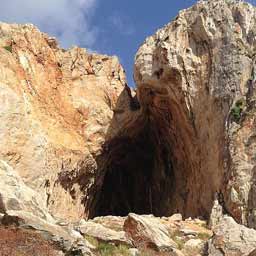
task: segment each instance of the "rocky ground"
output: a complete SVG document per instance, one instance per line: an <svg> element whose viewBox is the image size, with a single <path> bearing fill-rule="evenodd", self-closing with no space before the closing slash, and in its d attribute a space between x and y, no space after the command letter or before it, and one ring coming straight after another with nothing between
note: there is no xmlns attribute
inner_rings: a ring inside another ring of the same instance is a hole
<svg viewBox="0 0 256 256"><path fill-rule="evenodd" d="M0 231L0 256L17 256L38 255L53 256L57 255L61 255L55 247L52 242L45 240L42 236L37 234L34 230L25 229L21 229L14 226L9 227L1 226Z"/></svg>
<svg viewBox="0 0 256 256"><path fill-rule="evenodd" d="M183 221L181 215L177 214L170 217L157 218L151 215L141 215L131 214L127 217L116 217L112 216L98 217L89 221L82 220L78 223L69 224L61 223L62 229L69 229L73 232L77 232L81 245L85 246L88 250L87 255L170 255L205 255L209 238L212 237L212 231L207 228L205 221L197 219L196 220L188 219ZM40 230L27 228L18 227L16 221L15 226L9 222L9 226L4 226L1 230L0 243L2 250L2 255L61 255L60 251L56 250L62 245L47 242L45 234L52 235L49 230ZM71 248L67 255L82 255L81 252Z"/></svg>
<svg viewBox="0 0 256 256"><path fill-rule="evenodd" d="M52 256L63 255L120 256L151 256L156 255L169 256L202 256L206 255L215 256L223 255L252 256L256 247L256 231L245 227L236 223L231 217L226 216L222 216L215 225L209 228L207 222L201 219L187 219L183 220L182 215L176 214L170 217L164 217L158 218L151 215L139 215L130 213L127 217L108 216L102 217L97 217L88 221L82 220L78 223L57 223L51 227L43 226L38 226L39 223L29 224L20 219L2 216L2 226L0 230L0 255L22 256L29 255Z"/></svg>

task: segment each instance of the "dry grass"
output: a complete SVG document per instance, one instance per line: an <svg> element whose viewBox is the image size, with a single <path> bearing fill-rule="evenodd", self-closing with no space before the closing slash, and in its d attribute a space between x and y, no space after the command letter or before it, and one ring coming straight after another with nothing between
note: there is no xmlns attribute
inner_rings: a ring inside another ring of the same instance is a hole
<svg viewBox="0 0 256 256"><path fill-rule="evenodd" d="M97 250L97 255L102 256L130 256L129 247L128 247L124 245L119 245L117 246L113 244L103 242L99 242L98 246L96 252Z"/></svg>

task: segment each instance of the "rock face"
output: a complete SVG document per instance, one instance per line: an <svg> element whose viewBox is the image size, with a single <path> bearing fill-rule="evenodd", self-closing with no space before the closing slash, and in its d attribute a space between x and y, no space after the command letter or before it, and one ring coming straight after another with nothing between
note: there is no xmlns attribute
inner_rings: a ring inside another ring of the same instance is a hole
<svg viewBox="0 0 256 256"><path fill-rule="evenodd" d="M0 133L0 160L11 167L27 186L36 191L41 199L41 206L48 209L56 217L61 219L76 220L82 217L88 217L92 197L89 192L93 190L97 173L97 158L105 138L116 132L110 128L115 107L118 99L123 102L119 105L120 117L122 112L121 105L125 106L125 100L130 98L126 94L124 72L116 57L86 53L85 49L75 48L67 50L60 49L55 40L42 33L32 25L10 25L2 23L0 27Z"/></svg>
<svg viewBox="0 0 256 256"><path fill-rule="evenodd" d="M180 12L176 19L147 39L140 48L135 58L134 76L137 84L137 108L123 123L118 133L105 143L106 149L102 155L106 165L102 167L102 173L106 173L97 205L97 215L126 215L130 212L135 212L140 214L151 213L162 216L179 212L186 216L202 216L209 219L214 200L218 200L224 211L234 217L238 222L252 227L256 225L254 220L255 204L255 180L254 175L255 163L255 108L256 66L255 62L256 42L256 13L254 7L242 1L218 0L216 1L200 1L191 8Z"/></svg>
<svg viewBox="0 0 256 256"><path fill-rule="evenodd" d="M156 34L148 38L140 48L135 59L135 79L138 87L137 92L142 111L148 116L152 125L156 124L156 129L161 130L165 134L163 143L168 144L168 158L162 168L158 166L158 171L162 176L161 190L154 189L153 195L168 193L162 205L162 212L180 212L187 216L209 216L215 198L217 197L223 208L239 222L255 228L255 214L256 210L255 199L255 176L256 160L255 156L256 142L255 137L256 115L255 101L256 85L256 66L255 62L256 46L256 11L254 7L241 1L218 0L216 1L199 1L195 6L179 13L175 20L156 32ZM169 175L174 181L169 183L172 189L164 189L163 184L167 184Z"/></svg>
<svg viewBox="0 0 256 256"><path fill-rule="evenodd" d="M9 214L10 211L17 211L31 213L40 218L44 219L49 222L53 222L52 216L48 213L47 209L43 207L44 203L41 199L39 194L32 189L25 185L21 177L17 176L14 170L4 162L0 160L0 185L1 189L0 204L0 213L5 214Z"/></svg>
<svg viewBox="0 0 256 256"><path fill-rule="evenodd" d="M0 217L2 225L15 225L22 229L33 229L46 236L47 241L42 241L43 246L49 246L53 254L60 252L50 244L53 240L66 255L91 255L100 253L83 236L89 236L92 242L97 242L98 247L105 250L106 243L115 243L113 255L129 249L131 253L137 254L141 247L152 250L159 255L205 255L207 250L206 242L212 234L198 219L193 222L182 221L182 217L199 217L210 220L208 224L214 231L207 253L214 256L223 255L253 255L256 244L255 231L248 228L256 228L256 32L256 9L247 3L233 0L200 1L191 8L180 12L174 20L148 38L141 46L135 58L134 76L137 84L136 93L127 86L124 72L116 57L89 53L84 49L76 47L66 50L59 48L56 40L41 32L32 25L0 24ZM99 217L87 222L88 217L114 215L123 217ZM175 214L170 218L159 218ZM84 223L77 225L82 218Z"/></svg>

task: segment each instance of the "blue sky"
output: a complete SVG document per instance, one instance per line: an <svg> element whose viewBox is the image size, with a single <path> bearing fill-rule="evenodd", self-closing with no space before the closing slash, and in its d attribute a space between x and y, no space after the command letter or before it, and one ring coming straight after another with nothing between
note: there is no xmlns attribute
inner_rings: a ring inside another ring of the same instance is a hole
<svg viewBox="0 0 256 256"><path fill-rule="evenodd" d="M142 0L119 1L115 0L103 0L99 2L93 22L99 29L99 35L101 39L97 44L97 48L102 52L112 55L118 55L126 71L129 86L133 86L133 80L132 76L134 59L136 52L146 37L154 33L159 28L166 24L177 15L179 10L189 7L197 1L193 0L160 0L156 1Z"/></svg>
<svg viewBox="0 0 256 256"><path fill-rule="evenodd" d="M1 3L0 16L0 21L15 23L33 23L42 31L57 37L63 47L67 48L73 45L78 45L85 48L105 54L118 56L127 73L128 85L135 86L132 78L134 58L136 51L146 38L175 17L181 9L187 8L194 4L197 0L160 0L156 1L144 0L130 0L126 1L114 0L9 0ZM256 0L250 0L255 4Z"/></svg>

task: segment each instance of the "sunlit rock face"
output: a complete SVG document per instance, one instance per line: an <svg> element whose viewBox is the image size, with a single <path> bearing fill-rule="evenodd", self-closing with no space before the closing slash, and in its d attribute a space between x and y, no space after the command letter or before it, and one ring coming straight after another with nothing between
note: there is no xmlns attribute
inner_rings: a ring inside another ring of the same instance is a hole
<svg viewBox="0 0 256 256"><path fill-rule="evenodd" d="M146 40L141 46L135 58L134 76L137 86L136 93L128 88L123 70L116 57L89 53L78 47L67 50L59 48L57 42L31 25L11 25L0 23L0 137L2 142L0 146L1 163L6 170L11 170L26 190L33 189L38 196L36 207L41 202L43 210L52 214L54 218L73 220L104 215L117 215L126 216L129 212L167 216L178 212L187 217L209 217L214 201L218 200L224 211L241 223L256 228L256 177L255 173L256 159L256 120L255 94L256 80L256 13L254 7L243 2L218 0L214 1L200 1L189 9L180 12L175 19ZM7 195L2 202L8 202Z"/></svg>
<svg viewBox="0 0 256 256"><path fill-rule="evenodd" d="M166 213L181 212L186 216L197 215L208 216L215 196L217 197L227 212L241 223L255 227L255 168L256 164L255 151L256 147L255 132L256 125L255 104L256 70L255 58L256 54L256 15L255 8L246 3L235 1L201 1L191 8L180 12L175 19L146 40L139 49L135 59L135 79L138 87L137 94L141 107L141 111L155 124L156 129L161 129L164 124L164 137L159 144L167 143L169 150L167 163L172 166L173 186L169 191ZM162 174L163 167L159 164L156 168Z"/></svg>
<svg viewBox="0 0 256 256"><path fill-rule="evenodd" d="M10 249L23 235L24 241L34 233L57 255L98 255L102 242L110 246L125 246L134 253L147 251L157 255L162 252L174 255L229 255L235 253L242 256L255 254L256 235L254 230L247 227L256 228L256 9L247 3L229 0L200 1L189 9L180 12L175 19L146 40L139 49L135 57L134 76L137 86L135 90L130 89L126 83L125 73L117 58L88 52L84 49L76 47L66 50L60 48L56 40L41 32L32 25L0 24L0 226L4 231L0 237L0 242ZM7 242L5 234L10 234L14 239ZM31 248L40 249L40 244L35 243Z"/></svg>
<svg viewBox="0 0 256 256"><path fill-rule="evenodd" d="M119 97L120 117L123 111L120 106L125 106L128 98L125 87L125 74L116 57L88 53L83 49L75 47L68 50L64 50L58 47L56 40L41 32L32 25L12 25L0 23L0 141L0 158L9 168L13 168L18 176L31 188L38 192L44 205L55 217L73 220L89 216L90 190L94 186L97 169L97 156L101 151L101 147L107 136L116 132L110 127L110 123L116 123L113 119L114 110Z"/></svg>

